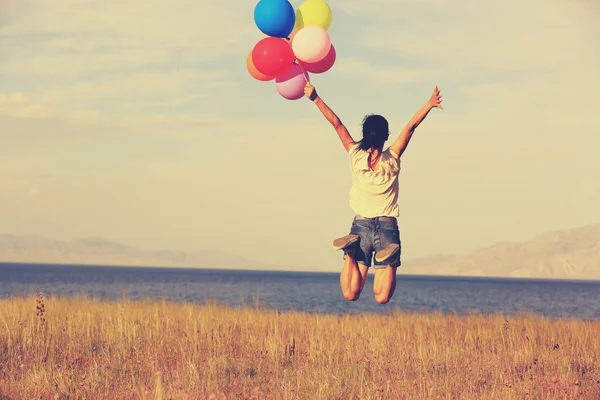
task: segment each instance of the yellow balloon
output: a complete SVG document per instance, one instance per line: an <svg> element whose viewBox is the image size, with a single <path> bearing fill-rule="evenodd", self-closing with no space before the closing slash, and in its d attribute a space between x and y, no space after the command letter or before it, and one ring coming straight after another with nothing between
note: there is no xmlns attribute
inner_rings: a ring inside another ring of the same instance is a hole
<svg viewBox="0 0 600 400"><path fill-rule="evenodd" d="M326 30L328 30L332 22L332 12L328 4L323 0L305 0L298 8L296 15L296 26L300 29L306 26L318 26Z"/></svg>

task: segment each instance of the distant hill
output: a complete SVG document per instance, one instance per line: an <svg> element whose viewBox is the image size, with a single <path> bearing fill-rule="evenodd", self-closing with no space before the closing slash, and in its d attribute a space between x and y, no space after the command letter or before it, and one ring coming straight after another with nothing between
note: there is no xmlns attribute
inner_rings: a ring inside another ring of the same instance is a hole
<svg viewBox="0 0 600 400"><path fill-rule="evenodd" d="M208 250L196 253L189 253L165 250L155 251L146 251L114 242L98 238L85 238L72 241L60 241L36 235L19 236L11 235L0 235L0 262L41 263L48 263L94 265L145 266L163 266L221 268L250 269L276 269L278 267L243 258L222 250Z"/></svg>
<svg viewBox="0 0 600 400"><path fill-rule="evenodd" d="M440 255L423 259L409 260L403 264L402 273L409 274L502 277L571 279L579 279L600 280L600 223L572 229L552 232L541 235L523 243L501 243L466 254L457 256L447 255Z"/></svg>
<svg viewBox="0 0 600 400"><path fill-rule="evenodd" d="M400 270L401 274L537 278L600 280L600 223L578 228L547 233L522 243L499 243L464 255L439 255L404 261ZM130 265L149 266L278 270L292 270L301 268L278 265L271 265L247 259L222 250L212 249L194 253L167 251L146 251L98 238L87 238L65 242L34 235L28 236L0 235L0 262L58 263L63 264ZM331 269L335 272L340 269Z"/></svg>

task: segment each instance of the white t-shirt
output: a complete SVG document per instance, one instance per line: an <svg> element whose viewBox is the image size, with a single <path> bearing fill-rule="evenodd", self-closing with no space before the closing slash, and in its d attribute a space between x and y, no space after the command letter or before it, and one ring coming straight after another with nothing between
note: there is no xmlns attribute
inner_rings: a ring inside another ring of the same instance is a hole
<svg viewBox="0 0 600 400"><path fill-rule="evenodd" d="M395 217L399 216L398 199L398 179L400 168L400 158L389 148L382 152L378 164L374 170L370 169L368 163L369 151L361 150L357 143L349 149L349 158L352 177L352 186L349 193L349 205L355 213L368 218L383 216Z"/></svg>

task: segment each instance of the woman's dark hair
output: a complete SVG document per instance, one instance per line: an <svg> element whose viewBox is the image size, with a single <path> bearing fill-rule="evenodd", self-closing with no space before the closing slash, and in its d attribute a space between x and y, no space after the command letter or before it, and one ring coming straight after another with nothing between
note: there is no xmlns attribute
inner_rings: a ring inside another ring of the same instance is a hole
<svg viewBox="0 0 600 400"><path fill-rule="evenodd" d="M359 144L359 148L363 150L368 150L372 148L381 150L385 142L389 136L389 128L388 121L383 116L371 114L364 117L362 124L363 137Z"/></svg>

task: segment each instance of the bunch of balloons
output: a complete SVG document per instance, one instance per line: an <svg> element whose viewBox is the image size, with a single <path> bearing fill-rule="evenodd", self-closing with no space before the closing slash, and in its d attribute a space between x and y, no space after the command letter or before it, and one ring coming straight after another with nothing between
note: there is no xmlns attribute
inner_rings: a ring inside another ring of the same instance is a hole
<svg viewBox="0 0 600 400"><path fill-rule="evenodd" d="M259 41L249 53L246 60L247 68L252 77L260 81L268 81L275 80L277 89L280 95L289 100L298 100L304 95L304 87L310 80L309 72L317 74L326 72L333 66L336 60L336 51L331 42L328 30L332 22L332 13L328 4L323 0L305 0L298 8L296 12L288 0L260 0L254 11L254 19L257 26L267 37Z"/></svg>

